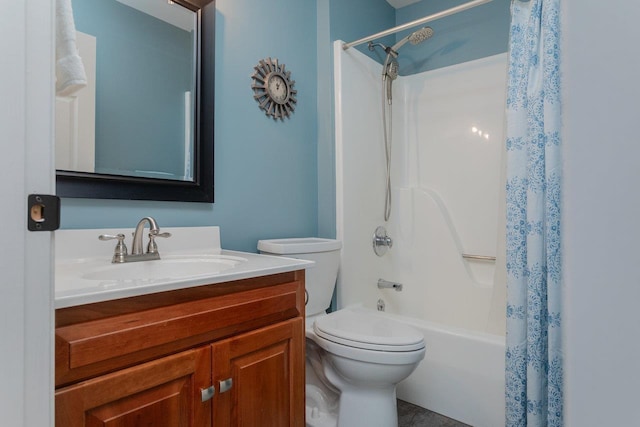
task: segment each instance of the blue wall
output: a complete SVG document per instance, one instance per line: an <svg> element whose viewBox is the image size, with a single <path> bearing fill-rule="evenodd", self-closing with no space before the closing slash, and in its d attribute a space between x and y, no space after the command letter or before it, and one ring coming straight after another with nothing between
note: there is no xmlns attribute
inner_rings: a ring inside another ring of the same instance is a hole
<svg viewBox="0 0 640 427"><path fill-rule="evenodd" d="M287 0L217 0L216 33L215 176L215 204L78 199L62 199L62 228L71 228L134 227L140 217L153 215L161 226L184 226L217 225L221 227L223 248L254 251L259 238L317 235L317 126L316 3L311 1ZM276 122L263 114L252 97L251 74L258 61L268 56L275 57L284 62L291 71L298 93L298 107L290 119Z"/></svg>
<svg viewBox="0 0 640 427"><path fill-rule="evenodd" d="M340 0L331 0L330 28L332 40L341 40L345 42L351 42L395 26L395 9L384 0L352 0L348 1ZM378 49L370 52L366 43L354 48L379 61L383 60L385 55ZM389 46L393 44L395 36L391 35L376 41Z"/></svg>
<svg viewBox="0 0 640 427"><path fill-rule="evenodd" d="M434 29L435 33L429 40L414 46L408 43L401 48L399 59L401 75L409 75L502 53L508 51L508 36L510 17L510 0L495 0L489 3L426 24ZM330 18L331 40L340 40L350 42L393 27L469 2L471 0L424 0L402 8L395 10L384 0L354 0L348 1L330 0ZM375 41L389 46L422 27L416 27ZM367 48L367 43L355 48L382 63L386 55L378 49L371 53Z"/></svg>
<svg viewBox="0 0 640 427"><path fill-rule="evenodd" d="M508 37L510 17L510 0L494 0L494 1L426 24L434 29L433 37L417 45L405 44L400 50L398 59L401 75L408 75L469 61L505 52L508 50ZM397 10L396 17L396 26L469 2L469 0L442 0L438 1L425 0ZM396 35L397 41L422 27L416 27Z"/></svg>

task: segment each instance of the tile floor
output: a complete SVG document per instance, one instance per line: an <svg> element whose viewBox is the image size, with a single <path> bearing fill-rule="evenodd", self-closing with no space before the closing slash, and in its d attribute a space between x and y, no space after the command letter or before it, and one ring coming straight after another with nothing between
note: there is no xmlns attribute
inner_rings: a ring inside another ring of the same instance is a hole
<svg viewBox="0 0 640 427"><path fill-rule="evenodd" d="M468 425L428 410L401 400L398 400L398 421L399 427L470 427Z"/></svg>

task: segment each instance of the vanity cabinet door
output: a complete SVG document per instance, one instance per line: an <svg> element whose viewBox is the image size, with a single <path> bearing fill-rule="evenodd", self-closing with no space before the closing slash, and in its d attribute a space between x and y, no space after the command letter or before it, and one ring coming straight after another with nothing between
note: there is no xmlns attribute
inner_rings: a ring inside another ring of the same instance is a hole
<svg viewBox="0 0 640 427"><path fill-rule="evenodd" d="M162 427L202 427L211 425L211 401L201 402L201 389L209 387L211 378L211 346L186 351L105 375L57 390L55 397L56 427L141 427L145 426Z"/></svg>
<svg viewBox="0 0 640 427"><path fill-rule="evenodd" d="M216 386L213 409L214 426L219 427L235 426L250 427L304 427L304 320L299 317L212 344L213 381ZM231 387L225 391L224 383L228 384L231 379Z"/></svg>

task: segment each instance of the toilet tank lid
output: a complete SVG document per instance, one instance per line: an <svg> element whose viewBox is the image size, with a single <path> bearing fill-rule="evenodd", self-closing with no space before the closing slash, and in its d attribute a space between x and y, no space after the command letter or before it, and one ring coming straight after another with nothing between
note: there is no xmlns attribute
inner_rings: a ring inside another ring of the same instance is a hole
<svg viewBox="0 0 640 427"><path fill-rule="evenodd" d="M259 240L257 248L262 252L281 255L294 254L313 253L333 251L341 249L342 245L341 241L333 239L329 239L312 237L306 238L293 238L277 239Z"/></svg>

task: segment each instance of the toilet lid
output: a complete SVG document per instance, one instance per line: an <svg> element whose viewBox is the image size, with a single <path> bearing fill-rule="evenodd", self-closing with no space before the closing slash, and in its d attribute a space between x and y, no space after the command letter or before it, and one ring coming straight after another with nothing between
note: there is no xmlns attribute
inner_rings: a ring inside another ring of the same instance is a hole
<svg viewBox="0 0 640 427"><path fill-rule="evenodd" d="M361 311L340 310L317 319L314 325L314 331L319 337L345 345L365 349L385 351L414 351L425 347L423 335L416 329L378 314Z"/></svg>

